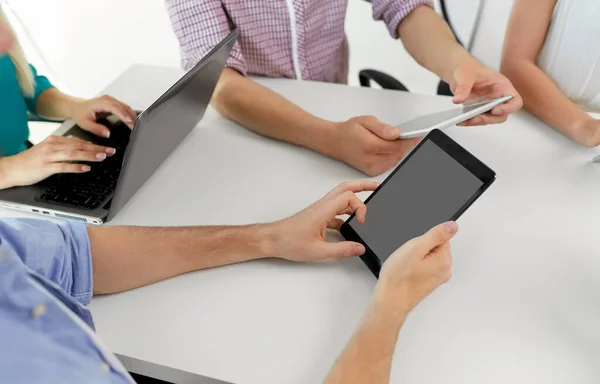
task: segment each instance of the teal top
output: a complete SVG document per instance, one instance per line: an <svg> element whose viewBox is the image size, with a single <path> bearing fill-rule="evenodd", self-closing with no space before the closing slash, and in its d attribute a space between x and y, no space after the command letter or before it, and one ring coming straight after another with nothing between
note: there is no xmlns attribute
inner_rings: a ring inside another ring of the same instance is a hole
<svg viewBox="0 0 600 384"><path fill-rule="evenodd" d="M31 98L23 96L16 77L16 69L11 59L6 55L0 57L0 156L9 156L14 155L26 149L25 144L29 137L28 118L28 112L35 114L38 97L46 90L53 87L47 78L42 76L38 76L36 69L31 65L36 85L34 94Z"/></svg>

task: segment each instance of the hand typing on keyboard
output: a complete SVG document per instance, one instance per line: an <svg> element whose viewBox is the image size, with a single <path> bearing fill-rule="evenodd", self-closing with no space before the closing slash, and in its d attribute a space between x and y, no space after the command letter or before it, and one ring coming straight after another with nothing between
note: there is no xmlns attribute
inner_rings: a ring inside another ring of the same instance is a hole
<svg viewBox="0 0 600 384"><path fill-rule="evenodd" d="M52 177L45 182L47 189L36 196L36 200L58 205L88 209L93 209L108 201L112 196L117 184L126 150L132 131L120 121L113 125L108 119L100 119L98 122L110 128L111 134L109 138L97 140L99 144L116 149L116 153L100 163L93 164L90 171L82 174L61 174Z"/></svg>
<svg viewBox="0 0 600 384"><path fill-rule="evenodd" d="M0 159L0 183L0 189L18 186L24 186L34 184L53 175L61 173L73 173L80 174L89 172L92 168L90 164L101 163L115 154L115 148L93 144L77 138L68 137L51 136L41 143L16 155Z"/></svg>
<svg viewBox="0 0 600 384"><path fill-rule="evenodd" d="M112 131L98 121L101 114L112 114L122 121L128 127L132 129L136 118L136 114L129 106L118 100L110 96L104 96L88 100L77 100L73 101L70 107L70 116L77 124L82 129L101 137L109 138Z"/></svg>

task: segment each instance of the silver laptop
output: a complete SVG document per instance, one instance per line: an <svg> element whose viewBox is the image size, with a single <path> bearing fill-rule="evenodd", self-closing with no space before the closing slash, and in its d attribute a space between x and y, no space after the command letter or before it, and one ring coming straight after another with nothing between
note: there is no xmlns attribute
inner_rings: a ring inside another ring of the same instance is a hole
<svg viewBox="0 0 600 384"><path fill-rule="evenodd" d="M53 134L64 136L74 136L98 144L116 148L116 154L99 163L88 163L92 170L84 174L58 174L32 186L12 188L0 192L0 203L2 207L48 216L81 221L99 225L113 218L193 129L203 117L230 52L237 38L237 31L233 31L165 93L147 109L139 114L132 130L115 118L109 117L98 121L110 128L111 134L109 139L101 138L84 131L72 122L66 122Z"/></svg>

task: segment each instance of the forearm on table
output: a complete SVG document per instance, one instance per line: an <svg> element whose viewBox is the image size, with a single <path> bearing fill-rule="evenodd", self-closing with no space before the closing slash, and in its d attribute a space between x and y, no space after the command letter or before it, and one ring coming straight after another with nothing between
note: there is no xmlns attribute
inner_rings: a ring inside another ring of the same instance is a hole
<svg viewBox="0 0 600 384"><path fill-rule="evenodd" d="M583 140L577 127L591 117L579 107L567 98L550 78L530 59L504 58L501 70L512 82L524 100L524 106L537 117L561 132L579 141Z"/></svg>
<svg viewBox="0 0 600 384"><path fill-rule="evenodd" d="M213 106L223 115L260 134L305 147L327 154L335 128L335 123L315 117L271 90L245 77L235 70L226 67L217 86L212 102Z"/></svg>
<svg viewBox="0 0 600 384"><path fill-rule="evenodd" d="M189 227L185 228L173 227L89 227L88 231L90 239L93 269L94 294L106 294L124 291L164 280L188 272L231 264L272 256L271 242L273 235L268 224L236 227Z"/></svg>
<svg viewBox="0 0 600 384"><path fill-rule="evenodd" d="M466 61L476 61L469 54L456 40L451 30L445 21L431 8L427 6L420 6L408 15L398 26L398 34L408 52L419 64L435 73L446 82L450 82L454 70Z"/></svg>
<svg viewBox="0 0 600 384"><path fill-rule="evenodd" d="M361 384L365 383L374 384L389 384L392 360L396 346L398 335L408 313L400 298L378 285L376 292L369 308L361 324L352 337L344 350L335 363L324 384Z"/></svg>
<svg viewBox="0 0 600 384"><path fill-rule="evenodd" d="M65 94L55 88L50 88L43 92L39 97L36 104L36 114L41 117L53 120L63 120L71 117L72 113L71 112L73 104L81 99L79 99Z"/></svg>

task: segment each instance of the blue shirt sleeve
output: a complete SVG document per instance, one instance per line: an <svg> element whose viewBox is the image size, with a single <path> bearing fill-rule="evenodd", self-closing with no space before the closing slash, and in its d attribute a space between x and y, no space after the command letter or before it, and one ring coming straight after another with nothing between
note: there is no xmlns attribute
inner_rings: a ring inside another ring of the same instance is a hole
<svg viewBox="0 0 600 384"><path fill-rule="evenodd" d="M36 107L37 101L39 97L42 93L48 89L53 88L53 86L47 78L43 76L38 75L36 68L32 65L29 65L33 73L35 84L35 89L33 97L25 97L25 101L27 106L28 111L36 116Z"/></svg>
<svg viewBox="0 0 600 384"><path fill-rule="evenodd" d="M89 238L85 225L75 222L63 222L59 224L44 220L26 219L1 219L0 224L0 239L2 248L9 247L22 261L31 270L58 285L73 298L84 305L88 305L93 295L93 272Z"/></svg>

